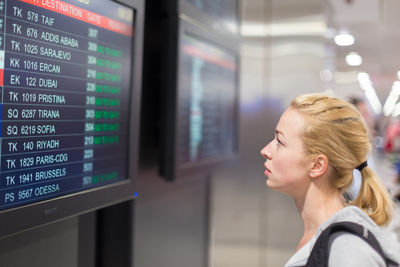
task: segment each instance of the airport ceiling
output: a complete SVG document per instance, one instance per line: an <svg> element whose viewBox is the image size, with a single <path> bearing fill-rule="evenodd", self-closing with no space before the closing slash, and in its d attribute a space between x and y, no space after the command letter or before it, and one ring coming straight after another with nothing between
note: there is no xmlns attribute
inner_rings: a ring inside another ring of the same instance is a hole
<svg viewBox="0 0 400 267"><path fill-rule="evenodd" d="M397 73L400 69L400 17L397 13L400 9L400 0L305 0L301 1L281 0L244 0L243 23L253 23L261 21L267 17L272 18L272 23L287 22L300 22L310 20L312 22L323 21L325 36L334 48L334 73L338 73L341 77L345 74L353 79L348 79L348 84L357 85L357 72L368 72L378 97L383 105L390 91L394 81L398 80ZM334 45L333 35L341 31L346 31L355 37L354 45L341 47ZM351 52L357 52L364 60L360 66L350 66L345 63L345 56Z"/></svg>
<svg viewBox="0 0 400 267"><path fill-rule="evenodd" d="M397 72L400 71L400 17L397 12L400 10L400 1L396 0L361 0L345 1L329 0L330 6L328 10L328 27L333 27L338 30L342 29L346 30L355 37L355 43L347 47L337 47L336 66L338 71L349 71L354 70L367 72L369 74L374 87L382 103L384 103L391 89L393 82L397 80ZM348 66L343 59L351 51L357 52L364 60L360 66L354 67Z"/></svg>

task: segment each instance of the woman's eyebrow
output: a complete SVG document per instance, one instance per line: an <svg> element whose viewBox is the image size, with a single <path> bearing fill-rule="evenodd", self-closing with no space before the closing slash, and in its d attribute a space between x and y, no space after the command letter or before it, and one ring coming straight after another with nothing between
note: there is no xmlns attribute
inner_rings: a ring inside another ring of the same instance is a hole
<svg viewBox="0 0 400 267"><path fill-rule="evenodd" d="M276 135L280 134L281 135L284 137L285 135L280 131L276 129L275 132Z"/></svg>

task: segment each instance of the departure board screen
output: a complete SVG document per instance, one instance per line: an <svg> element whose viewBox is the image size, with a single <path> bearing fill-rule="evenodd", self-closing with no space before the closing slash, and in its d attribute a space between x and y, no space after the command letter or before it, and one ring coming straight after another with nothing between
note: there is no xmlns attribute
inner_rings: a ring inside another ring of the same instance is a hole
<svg viewBox="0 0 400 267"><path fill-rule="evenodd" d="M178 163L182 165L232 155L235 150L236 123L237 83L237 63L235 54L229 50L191 34L184 34L181 47L182 53L181 58L179 80L179 106L178 119L179 123L177 128L178 134Z"/></svg>
<svg viewBox="0 0 400 267"><path fill-rule="evenodd" d="M1 159L0 210L6 209L70 194L126 180L128 175L128 158L130 94L132 82L132 52L134 32L134 13L133 9L112 1L66 0L2 0L0 4L0 79L1 93L0 97Z"/></svg>

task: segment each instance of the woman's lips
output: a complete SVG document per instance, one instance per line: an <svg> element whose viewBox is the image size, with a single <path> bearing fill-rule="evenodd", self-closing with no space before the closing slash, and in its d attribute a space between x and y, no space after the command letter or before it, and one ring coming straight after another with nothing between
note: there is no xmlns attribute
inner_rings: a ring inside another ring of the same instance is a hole
<svg viewBox="0 0 400 267"><path fill-rule="evenodd" d="M264 174L268 176L269 174L270 176L271 172L265 165L266 170L265 170Z"/></svg>

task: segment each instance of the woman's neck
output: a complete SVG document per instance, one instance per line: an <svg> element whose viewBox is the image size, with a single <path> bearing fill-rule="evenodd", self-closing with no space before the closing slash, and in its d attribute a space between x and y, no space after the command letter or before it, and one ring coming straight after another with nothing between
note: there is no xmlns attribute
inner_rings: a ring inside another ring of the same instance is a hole
<svg viewBox="0 0 400 267"><path fill-rule="evenodd" d="M328 189L324 190L318 187L313 184L311 184L307 193L304 197L295 198L296 205L302 218L304 225L304 231L303 236L299 243L297 250L298 250L312 238L315 234L320 225L333 215L344 207L344 205L340 191L334 190L330 190Z"/></svg>

